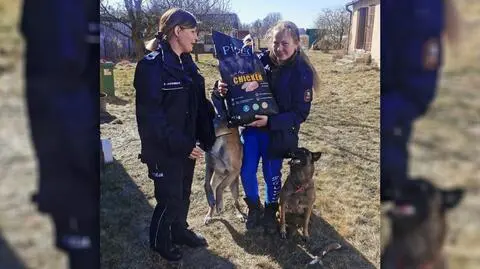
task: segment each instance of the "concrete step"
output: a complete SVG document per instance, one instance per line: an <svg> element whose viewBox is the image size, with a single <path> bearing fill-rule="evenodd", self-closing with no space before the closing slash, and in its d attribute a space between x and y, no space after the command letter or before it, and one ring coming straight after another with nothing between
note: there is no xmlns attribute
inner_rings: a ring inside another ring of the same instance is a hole
<svg viewBox="0 0 480 269"><path fill-rule="evenodd" d="M354 62L354 60L346 59L347 58L343 58L338 60L335 62L342 64L353 64Z"/></svg>
<svg viewBox="0 0 480 269"><path fill-rule="evenodd" d="M355 55L351 54L348 54L344 56L343 55L343 59L345 59L353 61L355 60Z"/></svg>

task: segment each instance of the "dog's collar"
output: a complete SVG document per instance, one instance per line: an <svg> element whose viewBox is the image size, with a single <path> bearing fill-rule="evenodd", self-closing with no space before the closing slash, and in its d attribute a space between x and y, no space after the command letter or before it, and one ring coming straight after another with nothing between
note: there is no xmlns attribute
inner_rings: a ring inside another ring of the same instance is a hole
<svg viewBox="0 0 480 269"><path fill-rule="evenodd" d="M305 187L303 186L299 187L298 186L295 192L296 193L303 192L305 189Z"/></svg>
<svg viewBox="0 0 480 269"><path fill-rule="evenodd" d="M421 264L416 268L414 269L433 269L436 261L437 261L437 257L436 257L433 259L428 261ZM403 259L399 256L396 262L396 268L399 269L404 269L406 268L403 262Z"/></svg>
<svg viewBox="0 0 480 269"><path fill-rule="evenodd" d="M219 128L215 130L215 134L217 138L223 136L232 134L232 131L228 129L220 128Z"/></svg>
<svg viewBox="0 0 480 269"><path fill-rule="evenodd" d="M419 266L419 269L433 269L435 264L434 261L430 261L432 262L423 263L423 264Z"/></svg>
<svg viewBox="0 0 480 269"><path fill-rule="evenodd" d="M227 132L223 132L216 134L216 138L218 138L226 135L230 135L233 133L228 131Z"/></svg>
<svg viewBox="0 0 480 269"><path fill-rule="evenodd" d="M299 193L305 191L309 184L310 183L308 183L304 185L303 184L297 185L294 183L296 190L294 193Z"/></svg>

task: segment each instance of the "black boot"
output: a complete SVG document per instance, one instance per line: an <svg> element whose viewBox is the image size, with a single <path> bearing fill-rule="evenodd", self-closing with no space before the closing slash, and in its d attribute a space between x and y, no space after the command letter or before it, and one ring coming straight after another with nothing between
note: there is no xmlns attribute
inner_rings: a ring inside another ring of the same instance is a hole
<svg viewBox="0 0 480 269"><path fill-rule="evenodd" d="M158 234L156 240L156 246L155 243L151 246L152 250L158 253L165 259L168 261L178 261L182 259L182 254L179 248L175 247L172 243L170 232L169 230L165 230L167 234L163 233L163 232Z"/></svg>
<svg viewBox="0 0 480 269"><path fill-rule="evenodd" d="M172 227L172 240L173 244L180 245L185 245L191 247L191 248L204 247L208 246L206 239L200 234L193 232L193 231L183 227Z"/></svg>
<svg viewBox="0 0 480 269"><path fill-rule="evenodd" d="M155 209L150 227L150 248L154 251L158 253L165 259L168 261L178 261L182 258L182 254L180 250L172 244L171 235L171 222L165 217L163 217L162 210L165 214L165 210L161 206L157 205Z"/></svg>
<svg viewBox="0 0 480 269"><path fill-rule="evenodd" d="M249 230L253 229L261 224L262 212L261 205L259 200L255 201L247 199L249 198L244 198L244 200L247 204L248 208L248 214L246 222L246 229Z"/></svg>
<svg viewBox="0 0 480 269"><path fill-rule="evenodd" d="M279 226L276 215L279 205L275 202L276 203L271 203L269 204L265 203L265 209L264 216L263 220L264 232L268 234L273 234L277 232L278 230L278 224Z"/></svg>

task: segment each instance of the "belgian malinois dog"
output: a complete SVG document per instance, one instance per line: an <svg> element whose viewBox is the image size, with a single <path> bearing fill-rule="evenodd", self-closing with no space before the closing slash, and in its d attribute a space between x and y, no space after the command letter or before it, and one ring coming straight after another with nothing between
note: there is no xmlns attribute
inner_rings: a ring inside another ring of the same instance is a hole
<svg viewBox="0 0 480 269"><path fill-rule="evenodd" d="M400 185L393 187L393 206L386 212L391 223L390 241L386 245L381 258L382 268L401 269L443 269L447 267L442 253L442 249L445 239L447 231L446 218L446 212L458 205L463 196L464 190L462 189L445 190L438 188L428 181L422 178L407 180Z"/></svg>
<svg viewBox="0 0 480 269"><path fill-rule="evenodd" d="M243 220L245 219L245 215L241 210L239 202L239 178L243 154L243 146L240 140L240 134L237 127L228 128L226 122L221 122L215 129L217 138L211 150L205 154L206 170L205 181L204 186L208 203L210 208L203 222L207 225L211 220L215 210L218 214L223 210L223 192L228 185L234 199L234 205L237 211L237 217Z"/></svg>
<svg viewBox="0 0 480 269"><path fill-rule="evenodd" d="M310 218L316 197L315 191L315 186L313 177L314 171L314 162L320 159L322 152L311 152L307 149L303 148L299 148L290 154L291 160L289 160L290 170L289 174L280 192L280 233L282 238L285 239L287 235L286 228L286 221L290 224L298 225L303 227L303 236L306 241L309 237L309 226Z"/></svg>

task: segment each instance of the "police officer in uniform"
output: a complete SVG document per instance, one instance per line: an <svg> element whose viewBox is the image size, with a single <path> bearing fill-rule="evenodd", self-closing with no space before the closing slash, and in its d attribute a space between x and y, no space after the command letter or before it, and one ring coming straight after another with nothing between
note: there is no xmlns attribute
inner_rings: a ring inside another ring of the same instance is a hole
<svg viewBox="0 0 480 269"><path fill-rule="evenodd" d="M452 4L447 0L407 0L403 1L385 0L382 4L382 14L389 14L382 17L381 41L382 45L381 56L382 62L381 83L381 201L390 199L393 185L399 184L408 178L408 151L407 147L412 131L412 126L415 120L425 114L435 95L439 74L442 63L442 34L447 26L447 19L451 27L455 22L453 16L455 16ZM450 28L449 37L454 36L455 29Z"/></svg>
<svg viewBox="0 0 480 269"><path fill-rule="evenodd" d="M147 43L147 49L153 52L144 57L137 65L134 80L134 86L136 90L136 110L138 129L141 141L141 160L148 166L148 176L154 181L156 204L150 227L150 247L168 261L179 261L182 257L182 252L174 245L186 245L192 247L206 246L208 242L201 236L188 229L187 219L195 160L201 157L204 150L210 150L215 140L213 125L214 109L210 102L206 99L204 79L200 74L190 54L197 39L196 27L197 23L195 17L190 13L181 9L174 8L165 12L160 19L160 30L155 39Z"/></svg>
<svg viewBox="0 0 480 269"><path fill-rule="evenodd" d="M26 44L26 97L32 140L38 162L39 180L39 188L33 199L37 204L40 211L50 215L55 226L56 246L69 254L69 265L71 269L83 269L100 268L99 251L99 127L98 123L99 111L99 74L98 70L99 48L99 1L48 0L50 1L24 0L21 28Z"/></svg>

